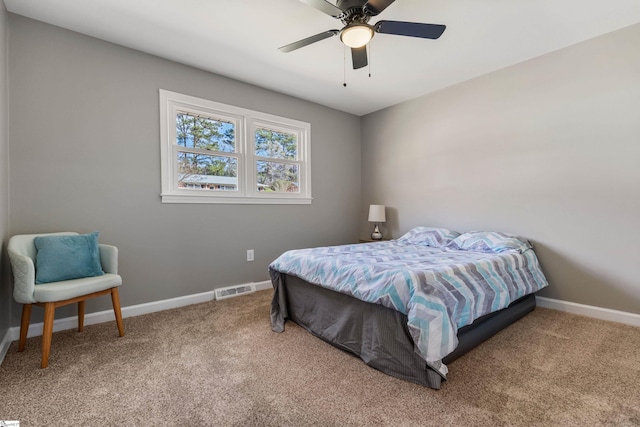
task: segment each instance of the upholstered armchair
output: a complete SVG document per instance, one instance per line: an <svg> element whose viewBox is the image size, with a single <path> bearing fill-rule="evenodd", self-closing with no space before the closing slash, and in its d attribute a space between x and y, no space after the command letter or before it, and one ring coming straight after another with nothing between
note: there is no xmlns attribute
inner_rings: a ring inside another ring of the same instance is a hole
<svg viewBox="0 0 640 427"><path fill-rule="evenodd" d="M13 236L8 242L8 250L14 277L13 298L19 303L23 304L18 351L23 351L25 347L32 306L44 307L44 323L42 337L42 351L41 368L47 368L52 338L55 308L77 302L78 320L78 332L83 332L85 304L87 299L110 294L120 337L124 336L124 331L118 289L123 282L118 273L118 249L114 246L97 244L97 233L82 235L72 232L58 233L19 235ZM82 265L79 272L67 273L65 259L69 260L70 265L94 262L88 267ZM78 241L85 245L79 248L73 245ZM56 280L56 277L73 277L65 280ZM49 239L35 239L48 236L54 237ZM36 249L36 243L42 246Z"/></svg>

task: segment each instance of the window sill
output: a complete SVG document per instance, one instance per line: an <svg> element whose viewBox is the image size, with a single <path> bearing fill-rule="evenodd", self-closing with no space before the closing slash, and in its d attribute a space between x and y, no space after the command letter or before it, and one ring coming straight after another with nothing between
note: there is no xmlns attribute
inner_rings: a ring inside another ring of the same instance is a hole
<svg viewBox="0 0 640 427"><path fill-rule="evenodd" d="M312 203L312 197L281 197L275 196L263 197L253 196L255 197L241 196L222 196L200 195L170 194L161 194L162 203L208 204L295 204L299 205Z"/></svg>

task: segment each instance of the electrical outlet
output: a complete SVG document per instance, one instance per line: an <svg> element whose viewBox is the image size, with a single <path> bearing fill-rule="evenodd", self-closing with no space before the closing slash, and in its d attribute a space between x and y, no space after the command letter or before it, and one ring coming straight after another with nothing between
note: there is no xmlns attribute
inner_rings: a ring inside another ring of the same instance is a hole
<svg viewBox="0 0 640 427"><path fill-rule="evenodd" d="M249 262L254 261L254 250L252 249L248 250L247 251L247 261Z"/></svg>

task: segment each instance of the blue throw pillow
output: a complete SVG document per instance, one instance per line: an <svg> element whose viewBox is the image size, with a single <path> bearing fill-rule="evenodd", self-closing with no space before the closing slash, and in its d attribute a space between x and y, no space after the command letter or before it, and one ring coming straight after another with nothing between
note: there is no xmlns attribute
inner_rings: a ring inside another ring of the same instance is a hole
<svg viewBox="0 0 640 427"><path fill-rule="evenodd" d="M33 240L37 251L36 260L36 284L41 284L66 280L104 275L101 264L98 243L98 231L86 235L38 236Z"/></svg>

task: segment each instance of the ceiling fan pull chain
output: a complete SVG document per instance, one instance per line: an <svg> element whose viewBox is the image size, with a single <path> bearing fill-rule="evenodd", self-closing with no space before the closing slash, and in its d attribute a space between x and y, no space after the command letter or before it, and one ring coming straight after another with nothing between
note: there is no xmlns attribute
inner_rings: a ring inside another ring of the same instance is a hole
<svg viewBox="0 0 640 427"><path fill-rule="evenodd" d="M346 79L346 45L343 45L343 87L345 87L347 86Z"/></svg>
<svg viewBox="0 0 640 427"><path fill-rule="evenodd" d="M368 51L368 61L369 75L368 73L369 78L371 78L371 74L372 50L372 41L369 42Z"/></svg>

